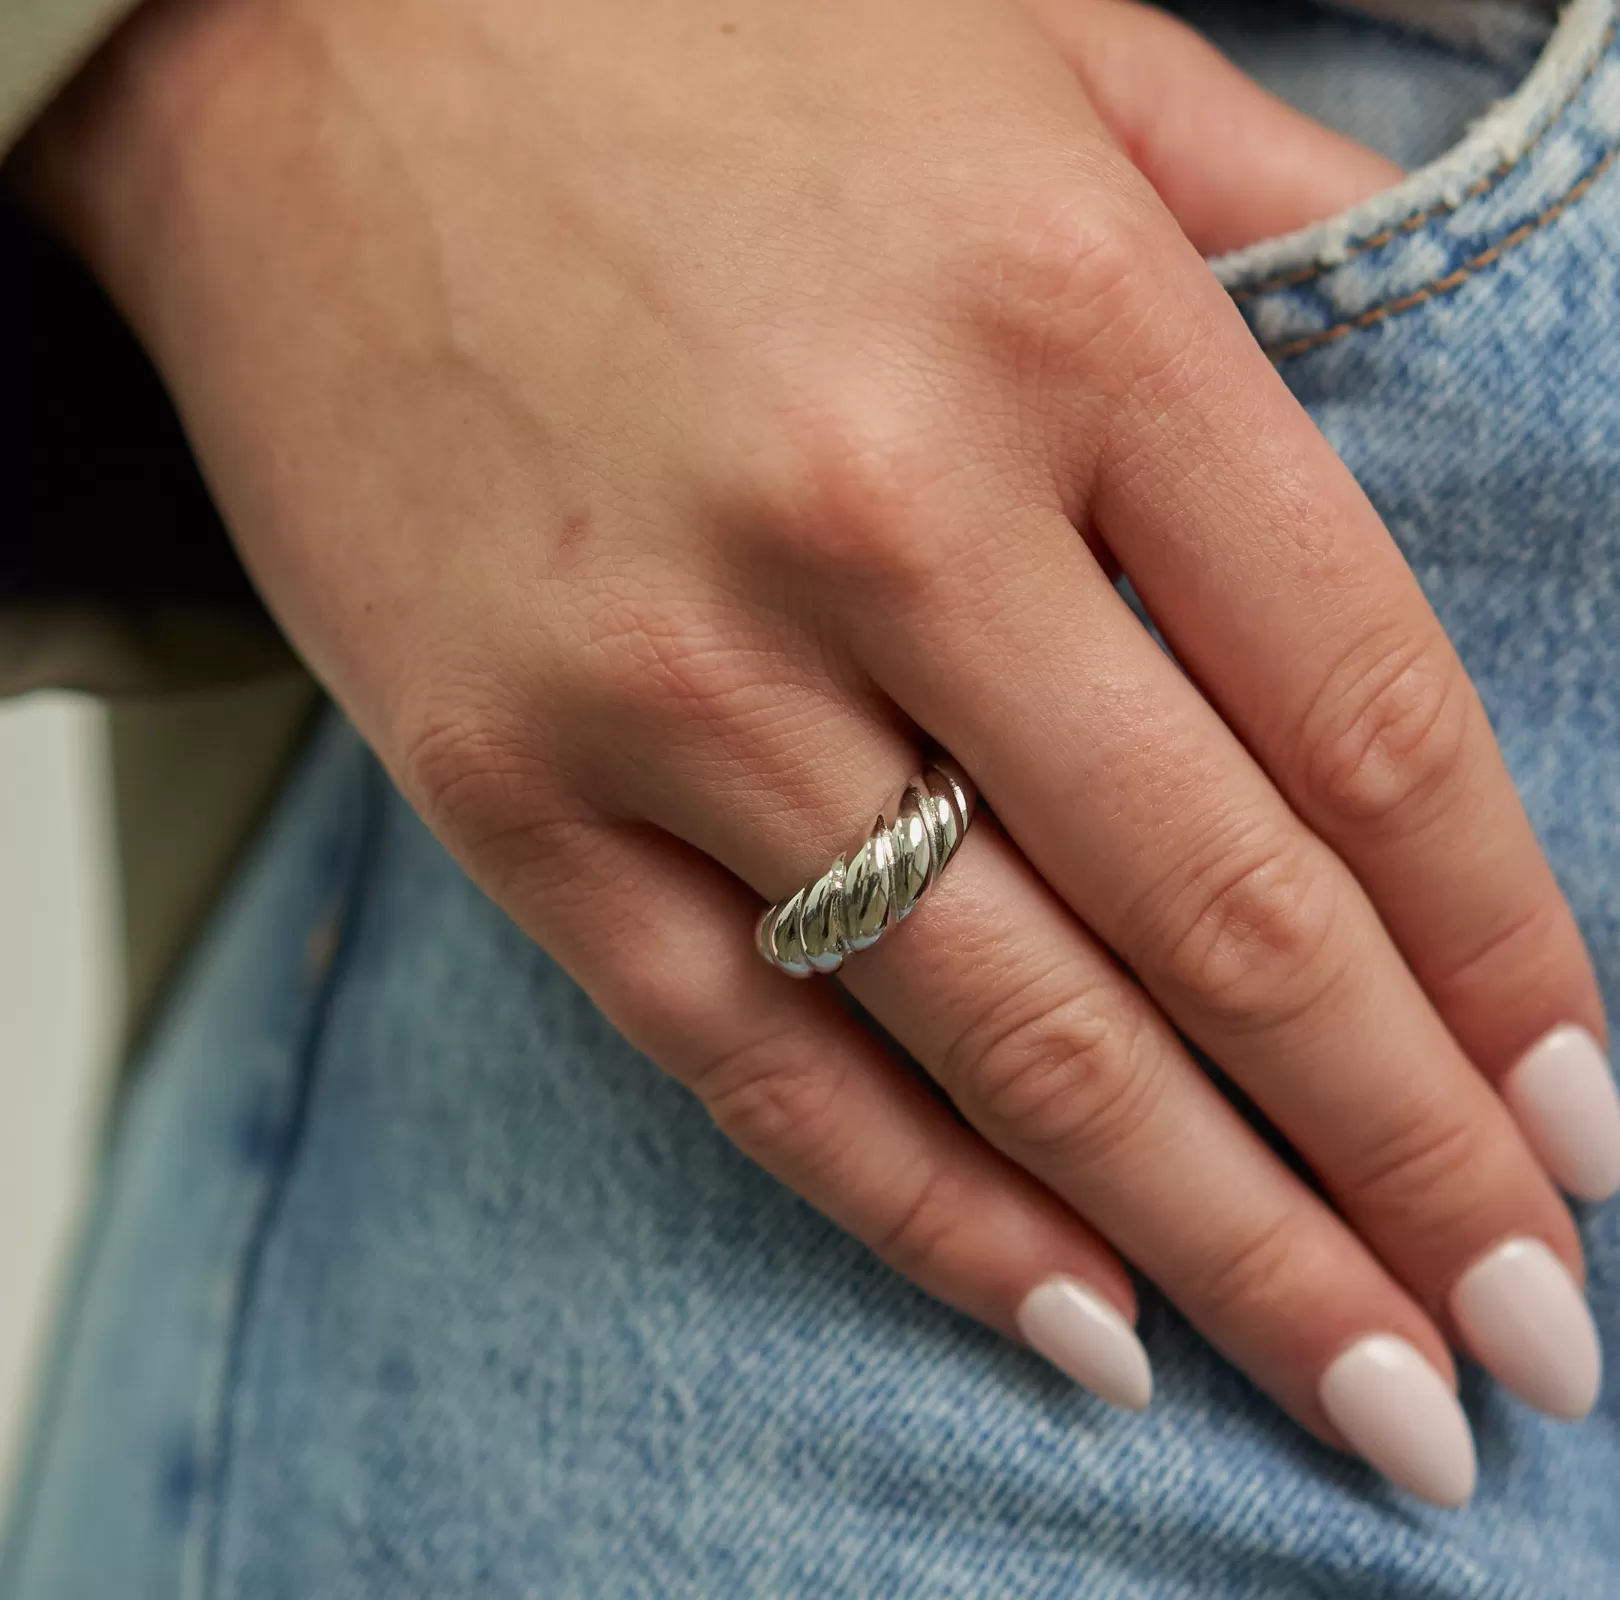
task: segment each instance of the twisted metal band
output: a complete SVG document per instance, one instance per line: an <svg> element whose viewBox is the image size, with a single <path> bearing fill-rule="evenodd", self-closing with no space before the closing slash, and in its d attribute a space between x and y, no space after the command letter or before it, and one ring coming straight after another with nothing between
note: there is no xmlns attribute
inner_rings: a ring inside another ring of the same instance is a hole
<svg viewBox="0 0 1620 1600"><path fill-rule="evenodd" d="M757 927L758 948L766 961L793 977L838 971L846 954L868 948L913 911L953 857L969 827L975 804L974 791L955 764L941 759L909 782L892 826L882 815L848 864L841 855L821 878L763 912Z"/></svg>

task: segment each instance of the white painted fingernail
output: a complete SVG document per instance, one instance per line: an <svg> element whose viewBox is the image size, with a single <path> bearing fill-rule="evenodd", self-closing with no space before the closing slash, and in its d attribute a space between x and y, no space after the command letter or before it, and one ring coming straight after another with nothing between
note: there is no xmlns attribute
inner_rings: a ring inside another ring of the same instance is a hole
<svg viewBox="0 0 1620 1600"><path fill-rule="evenodd" d="M1451 1310L1473 1356L1507 1388L1539 1411L1564 1420L1577 1421L1590 1411L1600 1391L1602 1366L1599 1338L1583 1294L1562 1262L1542 1241L1519 1237L1500 1245L1469 1268L1451 1292Z"/></svg>
<svg viewBox="0 0 1620 1600"><path fill-rule="evenodd" d="M1392 1334L1366 1336L1340 1354L1322 1374L1318 1393L1327 1416L1368 1462L1411 1494L1442 1507L1465 1505L1476 1484L1476 1461L1471 1431L1458 1400L1443 1378L1410 1343Z"/></svg>
<svg viewBox="0 0 1620 1600"><path fill-rule="evenodd" d="M1095 1291L1073 1278L1054 1276L1043 1281L1023 1299L1015 1318L1025 1341L1062 1371L1112 1405L1131 1411L1145 1410L1152 1398L1152 1372L1146 1351L1123 1316Z"/></svg>
<svg viewBox="0 0 1620 1600"><path fill-rule="evenodd" d="M1620 1100L1606 1055L1594 1037L1583 1027L1564 1024L1541 1038L1505 1076L1501 1091L1528 1142L1551 1175L1567 1192L1587 1200L1605 1200L1620 1190Z"/></svg>

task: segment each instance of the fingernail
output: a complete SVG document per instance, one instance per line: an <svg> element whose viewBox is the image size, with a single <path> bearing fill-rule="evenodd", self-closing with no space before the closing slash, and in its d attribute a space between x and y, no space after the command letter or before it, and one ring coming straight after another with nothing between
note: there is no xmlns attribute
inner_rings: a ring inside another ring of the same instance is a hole
<svg viewBox="0 0 1620 1600"><path fill-rule="evenodd" d="M1114 1307L1094 1291L1071 1277L1055 1276L1043 1281L1025 1297L1016 1314L1017 1326L1028 1343L1062 1371L1112 1405L1131 1411L1145 1410L1152 1398L1152 1374L1148 1355L1129 1324Z"/></svg>
<svg viewBox="0 0 1620 1600"><path fill-rule="evenodd" d="M1558 1257L1542 1241L1518 1237L1499 1246L1470 1267L1451 1292L1451 1310L1472 1354L1502 1384L1534 1408L1570 1422L1586 1416L1596 1401L1601 1383L1601 1353L1597 1332L1581 1290Z"/></svg>
<svg viewBox="0 0 1620 1600"><path fill-rule="evenodd" d="M1471 1431L1458 1400L1443 1378L1410 1343L1392 1334L1366 1336L1339 1355L1324 1372L1318 1394L1327 1416L1368 1462L1411 1494L1442 1507L1465 1505L1475 1486L1476 1464Z"/></svg>
<svg viewBox="0 0 1620 1600"><path fill-rule="evenodd" d="M1502 1092L1523 1133L1544 1166L1567 1192L1587 1200L1605 1200L1620 1190L1620 1100L1605 1052L1587 1030L1574 1024L1554 1028L1527 1052L1503 1080Z"/></svg>

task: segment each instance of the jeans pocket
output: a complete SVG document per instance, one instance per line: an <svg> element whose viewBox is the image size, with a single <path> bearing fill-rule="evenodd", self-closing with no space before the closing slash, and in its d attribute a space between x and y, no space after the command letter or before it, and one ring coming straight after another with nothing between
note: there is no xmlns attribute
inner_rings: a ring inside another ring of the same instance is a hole
<svg viewBox="0 0 1620 1600"><path fill-rule="evenodd" d="M1287 362L1437 305L1463 291L1526 248L1589 196L1609 171L1620 146L1620 65L1612 0L1576 0L1563 15L1538 60L1518 90L1480 119L1452 149L1356 208L1287 236L1261 242L1211 263L1263 346L1277 362Z"/></svg>

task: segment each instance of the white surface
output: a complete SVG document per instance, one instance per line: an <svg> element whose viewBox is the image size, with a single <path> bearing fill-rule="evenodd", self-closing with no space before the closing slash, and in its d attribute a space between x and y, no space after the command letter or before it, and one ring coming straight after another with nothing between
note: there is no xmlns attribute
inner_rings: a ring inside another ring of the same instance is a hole
<svg viewBox="0 0 1620 1600"><path fill-rule="evenodd" d="M90 702L52 695L0 703L0 1499L6 1493L37 1386L48 1319L88 1172L88 1159L116 1030L119 991L116 899L103 712Z"/></svg>

